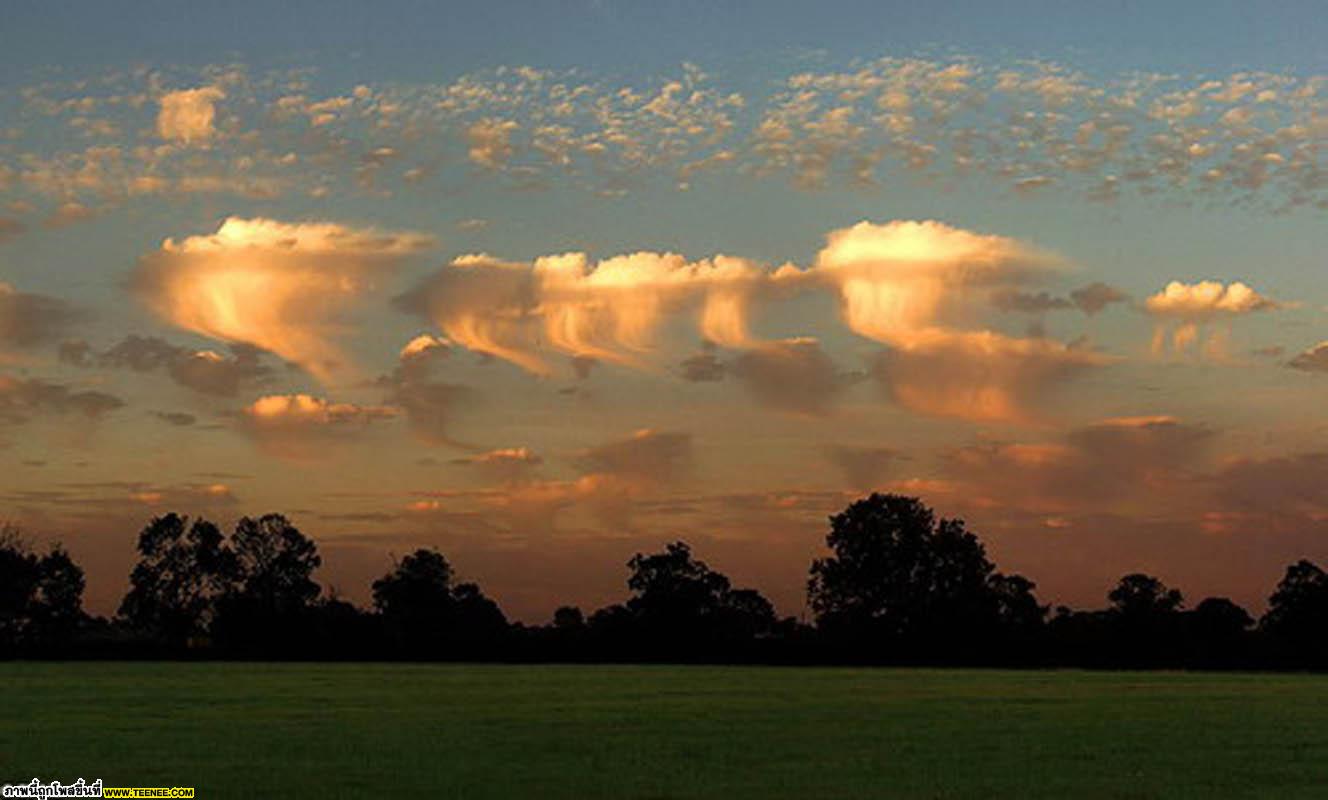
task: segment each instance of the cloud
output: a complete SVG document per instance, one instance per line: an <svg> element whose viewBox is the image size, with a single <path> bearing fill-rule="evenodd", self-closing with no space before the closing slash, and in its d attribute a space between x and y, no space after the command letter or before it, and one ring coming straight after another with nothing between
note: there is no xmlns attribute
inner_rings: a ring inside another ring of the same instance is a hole
<svg viewBox="0 0 1328 800"><path fill-rule="evenodd" d="M470 350L502 359L540 376L551 373L544 349L574 357L641 368L644 356L654 348L657 328L673 314L692 313L703 336L727 347L751 343L746 321L751 298L766 274L750 261L723 256L692 263L671 253L636 252L594 263L582 252L541 257L529 264L505 262L483 254L461 256L396 300L400 308L431 318L451 341Z"/></svg>
<svg viewBox="0 0 1328 800"><path fill-rule="evenodd" d="M1101 312L1109 305L1124 302L1129 299L1129 295L1120 290L1101 282L1095 282L1070 292L1070 298L1074 305L1086 314L1091 316Z"/></svg>
<svg viewBox="0 0 1328 800"><path fill-rule="evenodd" d="M741 383L751 396L763 405L779 410L808 415L823 415L829 413L836 399L854 378L840 371L815 339L800 338L764 343L737 355L728 369Z"/></svg>
<svg viewBox="0 0 1328 800"><path fill-rule="evenodd" d="M116 396L94 390L74 390L65 385L51 383L38 379L26 379L0 374L0 422L19 423L26 421L30 416L40 414L71 415L91 420L96 420L123 406L124 402Z"/></svg>
<svg viewBox="0 0 1328 800"><path fill-rule="evenodd" d="M1004 289L992 293L991 302L994 307L1002 311L1036 314L1073 307L1073 302L1061 297L1055 297L1044 291L1036 294L1009 289Z"/></svg>
<svg viewBox="0 0 1328 800"><path fill-rule="evenodd" d="M179 427L186 427L194 425L198 419L194 415L182 412L171 412L155 411L151 414L158 419L171 425Z"/></svg>
<svg viewBox="0 0 1328 800"><path fill-rule="evenodd" d="M848 486L853 489L863 491L871 491L881 486L902 457L898 451L887 447L874 447L854 445L833 445L826 448L826 456L841 472Z"/></svg>
<svg viewBox="0 0 1328 800"><path fill-rule="evenodd" d="M1068 432L1055 441L1040 443L982 443L953 450L943 458L944 475L960 482L966 501L975 505L1017 508L1039 513L1088 513L1094 510L1136 510L1149 515L1158 514L1157 502L1178 509L1183 497L1193 496L1187 484L1202 475L1205 457L1214 437L1212 430L1163 415L1105 419Z"/></svg>
<svg viewBox="0 0 1328 800"><path fill-rule="evenodd" d="M474 393L468 386L431 380L434 371L440 361L451 356L452 344L444 338L430 335L420 335L408 342L399 352L397 365L391 373L378 378L375 384L387 390L384 402L399 409L405 414L411 431L420 439L431 444L459 444L448 433L455 411L472 398Z"/></svg>
<svg viewBox="0 0 1328 800"><path fill-rule="evenodd" d="M240 429L254 438L260 448L276 456L296 460L313 460L325 454L329 446L346 441L375 422L391 419L398 415L398 410L385 406L368 406L349 403L337 403L305 394L263 396L242 410L240 417Z"/></svg>
<svg viewBox="0 0 1328 800"><path fill-rule="evenodd" d="M0 244L3 244L17 237L26 231L27 227L19 220L6 217L0 217Z"/></svg>
<svg viewBox="0 0 1328 800"><path fill-rule="evenodd" d="M0 281L0 345L26 347L54 341L64 334L73 323L83 318L83 314L69 303L61 299L40 294L21 292L6 282Z"/></svg>
<svg viewBox="0 0 1328 800"><path fill-rule="evenodd" d="M1298 354L1287 362L1287 366L1299 370L1311 372L1323 372L1328 373L1328 340L1309 348Z"/></svg>
<svg viewBox="0 0 1328 800"><path fill-rule="evenodd" d="M47 217L42 222L43 227L50 229L59 229L92 219L97 216L97 211L81 203L74 201L68 201L61 204Z"/></svg>
<svg viewBox="0 0 1328 800"><path fill-rule="evenodd" d="M243 388L263 383L271 377L273 371L260 361L260 352L248 345L231 345L233 355L227 357L210 350L196 350L171 344L157 337L130 335L104 352L94 354L87 343L79 340L63 342L60 349L61 360L79 366L94 366L130 369L139 372L163 371L176 383L201 394L212 396L234 396Z"/></svg>
<svg viewBox="0 0 1328 800"><path fill-rule="evenodd" d="M864 222L830 234L812 269L803 274L809 279L830 282L839 292L843 317L851 331L889 346L874 361L872 371L896 403L917 413L979 420L1029 422L1054 388L1082 371L1111 362L1103 355L1042 337L1018 338L987 330L969 330L958 327L970 314L970 290L979 289L1001 291L1054 274L1062 262L1055 256L1007 237L974 233L936 222L897 221L881 225Z"/></svg>
<svg viewBox="0 0 1328 800"><path fill-rule="evenodd" d="M215 234L189 237L179 242L167 238L159 250L142 258L130 281L132 290L163 318L184 329L226 342L250 344L301 366L325 383L348 363L335 341L348 327L345 311L402 260L433 245L432 238L418 234L383 232L329 223L287 223L266 219L226 218Z"/></svg>
<svg viewBox="0 0 1328 800"><path fill-rule="evenodd" d="M1080 370L1109 363L1108 357L1043 338L1018 339L994 332L956 328L973 315L973 292L1001 292L1057 274L1059 257L1010 238L969 232L935 221L896 221L880 224L866 222L831 232L812 266L803 270L788 264L772 270L745 259L723 256L692 262L677 254L638 252L593 263L583 252L541 257L529 264L505 262L483 254L460 257L397 299L399 308L431 318L453 344L513 363L539 376L552 373L544 350L562 353L584 366L591 360L650 370L656 333L670 318L691 317L707 343L704 351L680 364L684 380L712 382L732 373L758 401L786 411L826 414L834 397L852 378L841 374L813 338L763 339L750 333L750 320L757 305L809 293L831 293L839 298L842 318L851 331L891 346L892 369L881 371L899 404L923 413L1016 421L1032 417L1028 402ZM716 355L720 346L738 352L728 363Z"/></svg>
<svg viewBox="0 0 1328 800"><path fill-rule="evenodd" d="M1015 338L989 331L947 331L933 328L910 337L905 343L879 353L872 365L872 373L895 403L907 409L924 415L957 417L969 420L1032 423L1062 383L1091 369L1111 364L1113 359L1093 351L1067 345L1047 338Z"/></svg>
<svg viewBox="0 0 1328 800"><path fill-rule="evenodd" d="M1213 477L1213 496L1223 508L1270 513L1281 517L1304 516L1320 520L1328 518L1328 499L1323 490L1328 483L1328 452L1309 452L1271 458L1239 458L1224 464Z"/></svg>
<svg viewBox="0 0 1328 800"><path fill-rule="evenodd" d="M1202 281L1192 284L1172 280L1163 290L1145 300L1145 308L1154 315L1174 317L1188 321L1205 319L1222 315L1240 315L1256 311L1279 308L1279 304L1260 294L1244 283L1237 281L1225 286L1219 281Z"/></svg>
<svg viewBox="0 0 1328 800"><path fill-rule="evenodd" d="M407 381L394 387L385 398L386 402L401 409L404 413L411 431L423 441L434 444L459 444L452 437L449 432L456 411L473 397L473 390L463 385L439 382Z"/></svg>
<svg viewBox="0 0 1328 800"><path fill-rule="evenodd" d="M513 150L510 140L511 134L520 127L514 121L504 120L483 119L472 124L466 129L465 136L468 147L468 156L473 163L491 169L501 168L512 156Z"/></svg>
<svg viewBox="0 0 1328 800"><path fill-rule="evenodd" d="M160 106L156 121L157 136L169 141L178 141L188 145L204 143L213 138L216 133L214 124L216 113L215 104L226 96L223 90L212 85L193 89L179 90L164 94L159 101Z"/></svg>
<svg viewBox="0 0 1328 800"><path fill-rule="evenodd" d="M477 471L488 480L506 484L520 483L528 480L533 472L543 464L543 458L536 453L524 447L496 449L473 455L455 459L450 463L468 467Z"/></svg>
<svg viewBox="0 0 1328 800"><path fill-rule="evenodd" d="M1279 309L1281 304L1259 293L1247 285L1237 281L1225 286L1219 281L1202 281L1192 284L1172 280L1164 289L1146 299L1145 310L1162 320L1169 320L1170 324L1161 322L1157 325L1152 346L1154 353L1161 353L1165 349L1169 329L1171 349L1181 355L1200 339L1203 325L1217 319L1230 319L1259 311ZM1223 328L1210 334L1204 346L1207 354L1219 359L1224 358L1226 333Z"/></svg>
<svg viewBox="0 0 1328 800"><path fill-rule="evenodd" d="M625 438L613 441L582 451L577 458L578 463L586 474L607 475L650 483L671 481L681 478L690 470L692 454L690 434L678 432L661 432L648 429L642 429Z"/></svg>
<svg viewBox="0 0 1328 800"><path fill-rule="evenodd" d="M713 343L705 342L702 351L686 358L678 365L678 373L683 380L694 383L722 381L728 370L728 366L716 356L716 348Z"/></svg>
<svg viewBox="0 0 1328 800"><path fill-rule="evenodd" d="M857 334L888 344L905 344L919 332L949 320L960 310L969 288L995 288L1022 283L1048 274L1061 263L1055 256L1007 237L974 233L933 221L895 221L883 224L864 222L828 234L826 246L818 253L811 276L834 284L840 296L842 313L848 327Z"/></svg>

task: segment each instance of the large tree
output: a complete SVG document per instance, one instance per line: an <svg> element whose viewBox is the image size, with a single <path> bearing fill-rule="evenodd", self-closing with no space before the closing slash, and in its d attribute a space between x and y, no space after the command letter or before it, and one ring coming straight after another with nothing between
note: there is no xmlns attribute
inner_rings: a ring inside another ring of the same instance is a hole
<svg viewBox="0 0 1328 800"><path fill-rule="evenodd" d="M391 571L372 584L374 602L396 646L408 652L427 655L470 656L500 639L507 630L507 622L499 607L473 583L453 584L454 573L447 559L435 549L419 549L397 562Z"/></svg>
<svg viewBox="0 0 1328 800"><path fill-rule="evenodd" d="M1260 622L1260 628L1274 640L1287 656L1299 662L1320 666L1328 665L1328 573L1309 560L1301 560L1287 568L1286 573L1269 599L1268 609Z"/></svg>
<svg viewBox="0 0 1328 800"><path fill-rule="evenodd" d="M57 644L67 639L83 621L82 599L85 583L83 571L62 547L54 545L43 555L38 555L16 527L0 524L0 652Z"/></svg>
<svg viewBox="0 0 1328 800"><path fill-rule="evenodd" d="M637 554L627 563L631 572L627 585L634 595L625 603L636 632L663 647L702 641L735 643L770 633L777 622L773 606L755 589L733 589L729 578L694 557L687 543L679 541L666 546L663 552L651 554Z"/></svg>
<svg viewBox="0 0 1328 800"><path fill-rule="evenodd" d="M872 494L831 517L826 542L833 555L813 561L808 588L809 602L820 630L868 648L896 644L919 648L924 652L974 650L1008 623L1039 625L1045 612L1032 595L1033 584L1023 578L998 574L977 537L966 529L963 520L936 518L932 510L916 498L890 494Z"/></svg>
<svg viewBox="0 0 1328 800"><path fill-rule="evenodd" d="M230 544L235 560L236 594L253 602L266 613L286 614L303 610L320 594L320 587L312 578L313 572L322 564L315 543L304 535L282 514L268 514L256 519L246 517L237 522Z"/></svg>
<svg viewBox="0 0 1328 800"><path fill-rule="evenodd" d="M321 563L315 544L282 515L268 514L256 519L245 517L238 521L229 543L233 567L232 584L218 602L212 631L214 640L223 647L266 653L298 650L308 640L310 611L321 590L312 576Z"/></svg>
<svg viewBox="0 0 1328 800"><path fill-rule="evenodd" d="M130 589L122 601L119 612L130 624L161 637L167 643L178 645L206 632L214 616L218 599L233 588L235 573L235 559L218 527L205 519L194 519L170 513L151 520L140 533L137 546L141 558L130 575Z"/></svg>

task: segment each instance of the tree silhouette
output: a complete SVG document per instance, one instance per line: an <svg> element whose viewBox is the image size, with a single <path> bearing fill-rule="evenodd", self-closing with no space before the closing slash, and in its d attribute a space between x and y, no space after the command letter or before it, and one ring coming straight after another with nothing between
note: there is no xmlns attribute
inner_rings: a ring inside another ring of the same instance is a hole
<svg viewBox="0 0 1328 800"><path fill-rule="evenodd" d="M1140 573L1133 573L1122 577L1115 588L1107 596L1114 611L1124 617L1143 619L1163 617L1178 612L1183 605L1183 594L1179 591L1168 588L1157 578Z"/></svg>
<svg viewBox="0 0 1328 800"><path fill-rule="evenodd" d="M1250 633L1254 620L1246 610L1227 598L1211 597L1203 600L1191 611L1186 614L1186 630L1192 665L1209 668L1241 666L1249 661Z"/></svg>
<svg viewBox="0 0 1328 800"><path fill-rule="evenodd" d="M230 540L232 584L218 602L213 633L223 645L267 652L295 647L303 641L305 617L321 590L311 575L322 564L315 545L281 514L268 514L256 519L245 517L238 521Z"/></svg>
<svg viewBox="0 0 1328 800"><path fill-rule="evenodd" d="M1123 666L1139 667L1157 665L1178 665L1182 659L1181 618L1179 613L1184 604L1182 592L1168 587L1155 577L1140 573L1133 573L1122 577L1108 595L1114 645L1112 661Z"/></svg>
<svg viewBox="0 0 1328 800"><path fill-rule="evenodd" d="M141 558L130 575L130 589L121 603L119 613L135 628L154 633L169 645L178 646L206 632L215 614L217 600L232 588L235 571L235 559L216 525L202 518L191 521L186 517L171 513L151 520L140 533L137 548Z"/></svg>
<svg viewBox="0 0 1328 800"><path fill-rule="evenodd" d="M625 605L638 635L663 652L676 651L679 647L721 642L737 643L768 634L776 623L774 608L760 593L750 589L734 590L728 578L694 557L688 544L680 541L667 545L663 552L647 555L638 553L627 563L631 572L627 585L634 594Z"/></svg>
<svg viewBox="0 0 1328 800"><path fill-rule="evenodd" d="M85 618L82 608L82 597L85 586L84 573L63 548L53 545L45 555L38 556L16 528L6 525L0 527L0 654L66 644Z"/></svg>
<svg viewBox="0 0 1328 800"><path fill-rule="evenodd" d="M812 562L807 595L819 629L834 638L884 654L891 646L897 650L893 657L980 658L989 641L999 635L1004 623L1039 626L1045 611L1032 596L1033 583L1021 578L998 574L977 537L968 531L961 520L939 519L919 499L889 494L873 494L830 518L831 528L826 541L834 555Z"/></svg>
<svg viewBox="0 0 1328 800"><path fill-rule="evenodd" d="M506 620L496 603L484 595L476 584L468 583L452 586L453 570L444 556L435 549L419 549L400 560L388 574L373 583L374 602L395 645L403 651L417 655L464 654L467 647L492 647L506 630Z"/></svg>
<svg viewBox="0 0 1328 800"><path fill-rule="evenodd" d="M1260 621L1260 629L1271 637L1281 652L1281 657L1299 665L1328 666L1328 609L1328 574L1309 560L1301 560L1289 567L1269 600L1268 610Z"/></svg>

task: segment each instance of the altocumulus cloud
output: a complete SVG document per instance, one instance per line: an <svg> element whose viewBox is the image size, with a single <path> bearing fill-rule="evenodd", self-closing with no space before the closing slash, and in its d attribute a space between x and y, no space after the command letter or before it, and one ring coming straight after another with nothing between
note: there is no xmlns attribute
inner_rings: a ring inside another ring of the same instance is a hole
<svg viewBox="0 0 1328 800"><path fill-rule="evenodd" d="M832 232L811 267L784 265L773 269L743 258L722 255L694 262L670 253L636 252L593 263L584 252L545 256L528 263L507 262L481 253L457 258L396 300L400 308L432 319L453 345L502 359L540 376L552 373L548 353L653 370L650 355L658 349L657 332L669 318L689 318L707 343L706 352L683 363L682 376L691 381L719 379L733 373L761 401L784 410L823 414L843 384L830 359L805 335L768 341L751 333L751 319L758 306L808 293L837 297L842 319L851 332L889 347L874 371L898 403L916 412L978 419L1019 421L1034 415L1029 401L1076 373L1112 361L1097 352L1042 337L1018 338L994 331L961 327L959 321L972 317L973 297L998 295L1060 275L1061 258L1009 237L970 232L935 221L895 221L882 224L866 222ZM1107 286L1081 301L1095 311L1118 299ZM818 387L824 398L787 388L794 380ZM730 364L715 355L718 347L740 351Z"/></svg>
<svg viewBox="0 0 1328 800"><path fill-rule="evenodd" d="M374 290L403 259L432 247L433 238L419 234L383 232L323 222L297 223L230 217L211 235L165 240L159 250L142 258L129 283L133 291L163 318L181 328L226 342L247 344L271 352L302 367L325 383L348 365L336 341L347 329L346 311L361 297Z"/></svg>

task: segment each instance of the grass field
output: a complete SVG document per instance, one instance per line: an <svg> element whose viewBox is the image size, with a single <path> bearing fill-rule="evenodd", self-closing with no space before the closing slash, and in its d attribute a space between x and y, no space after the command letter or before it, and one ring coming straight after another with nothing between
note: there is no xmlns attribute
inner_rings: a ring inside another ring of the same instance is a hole
<svg viewBox="0 0 1328 800"><path fill-rule="evenodd" d="M1328 676L751 668L299 664L0 663L0 778L10 782L101 777L110 786L194 786L200 797L355 797L410 791L424 797L495 798L1103 798L1328 797Z"/></svg>

